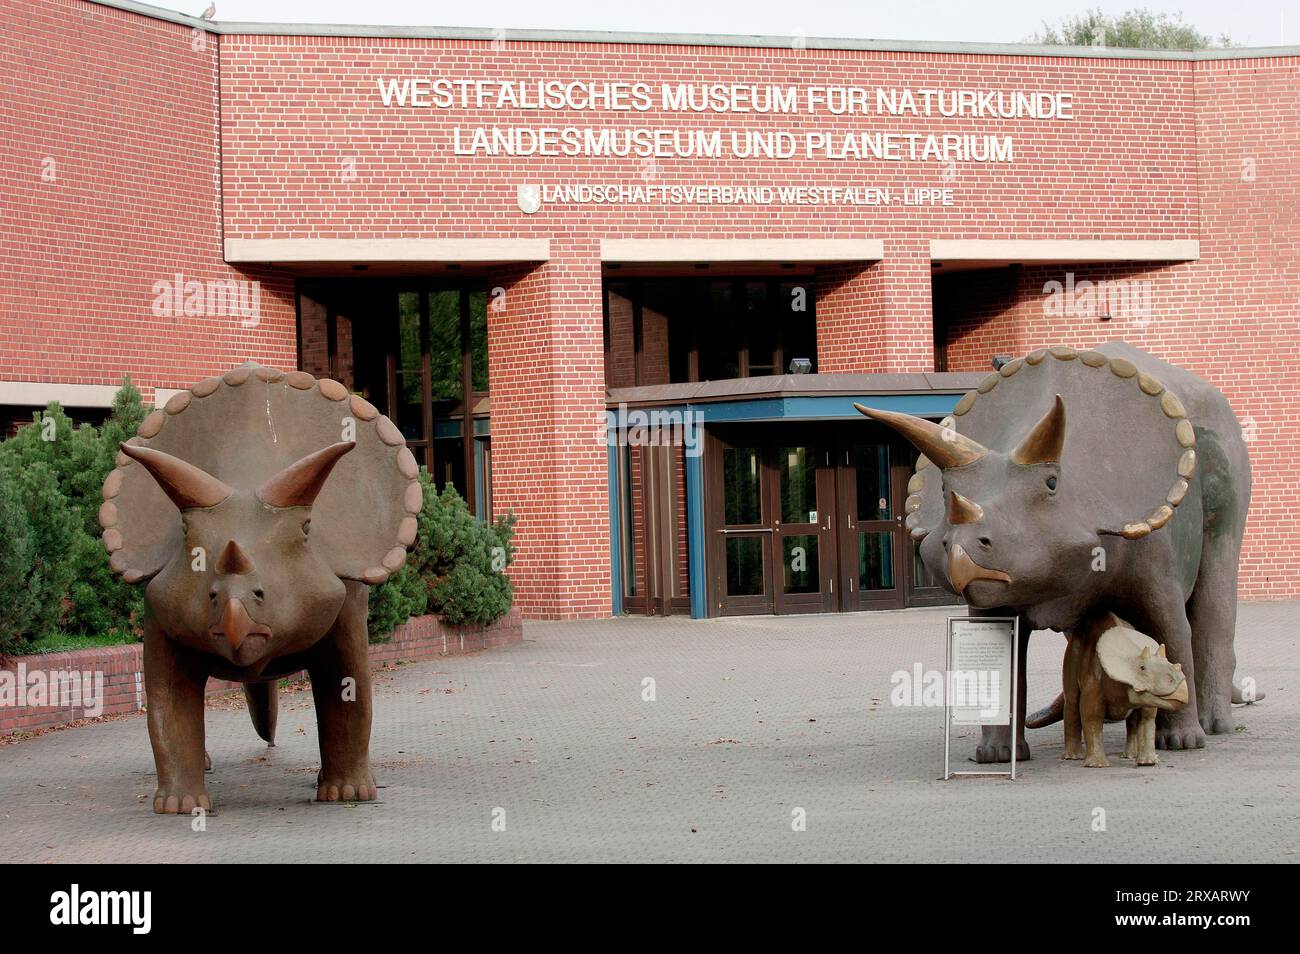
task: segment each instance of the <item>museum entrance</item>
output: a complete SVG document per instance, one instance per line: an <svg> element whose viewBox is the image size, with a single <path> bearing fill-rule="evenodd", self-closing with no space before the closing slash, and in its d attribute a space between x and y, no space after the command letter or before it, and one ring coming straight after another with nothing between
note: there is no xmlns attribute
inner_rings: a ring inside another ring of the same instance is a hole
<svg viewBox="0 0 1300 954"><path fill-rule="evenodd" d="M706 539L711 615L780 614L897 608L957 602L925 569L903 524L905 489L916 459L916 450L882 427L857 421L719 425L710 430L706 462Z"/></svg>

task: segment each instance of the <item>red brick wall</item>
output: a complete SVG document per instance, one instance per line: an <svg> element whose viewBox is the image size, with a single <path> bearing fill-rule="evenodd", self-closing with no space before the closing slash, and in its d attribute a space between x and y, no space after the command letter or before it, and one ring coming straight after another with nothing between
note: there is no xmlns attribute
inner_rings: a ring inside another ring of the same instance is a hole
<svg viewBox="0 0 1300 954"><path fill-rule="evenodd" d="M1210 377L1257 424L1256 487L1244 573L1246 595L1280 596L1300 593L1300 527L1289 504L1297 489L1288 437L1297 425L1296 350L1298 87L1296 60L1199 62L672 46L230 35L194 50L189 29L77 0L14 0L0 9L0 115L21 133L0 158L6 255L20 264L0 290L0 363L7 379L107 383L129 370L142 384L179 387L248 356L286 367L295 361L292 290L289 279L222 265L220 238L549 238L551 262L501 273L511 297L506 312L490 316L495 507L520 513L519 604L531 615L604 615L609 608L599 246L602 237L878 237L886 241L883 263L819 274L819 366L824 371L924 371L932 367L930 238L1201 239L1202 261L1153 270L1155 320L1132 340ZM1073 122L766 115L411 110L381 106L375 79L411 76L753 83L1062 90L1074 94ZM995 132L1016 137L1016 161L1007 164L750 160L522 159L452 156L449 130L453 125L704 126L711 128ZM953 188L953 208L847 206L555 206L526 217L516 207L517 184L645 183L659 184L846 185ZM1024 293L989 290L1015 304L960 305L950 357L954 367L986 366L988 349L1023 351L1032 340L1098 340L1116 331L1040 319ZM153 283L179 271L189 278L262 279L261 323L250 330L223 319L156 319L150 313ZM46 156L56 159L56 182L39 177ZM1242 178L1244 159L1255 159L1253 179Z"/></svg>
<svg viewBox="0 0 1300 954"><path fill-rule="evenodd" d="M27 676L39 669L45 674L70 671L91 675L92 685L96 673L102 673L102 717L135 713L147 702L143 678L143 646L139 643L118 646L20 657L0 657L0 669L18 675L20 663L26 666ZM468 653L522 642L522 622L517 608L504 617L487 627L453 627L445 625L435 616L414 617L395 629L388 642L369 646L371 668L380 668L391 663ZM86 717L85 706L25 706L0 707L0 735L32 731L64 725ZM206 686L208 696L238 688L239 684L213 678Z"/></svg>
<svg viewBox="0 0 1300 954"><path fill-rule="evenodd" d="M639 45L229 35L221 40L224 207L228 236L245 238L330 237L598 236L659 238L673 236L882 237L911 258L914 241L933 237L1100 238L1189 238L1196 232L1197 204L1193 66L1190 62ZM1073 92L1075 120L1059 121L687 113L385 108L379 96L376 79L410 76L541 80L766 83L1046 89ZM995 132L1016 137L1015 163L958 163L948 176L938 163L751 159L659 159L652 168L636 158L456 157L451 150L452 126L622 125L772 130L791 129ZM844 206L564 206L525 216L516 207L516 185L523 183L646 183L692 183L799 184L953 187L959 203L951 208ZM277 149L266 141L274 129Z"/></svg>
<svg viewBox="0 0 1300 954"><path fill-rule="evenodd" d="M628 290L623 286L607 294L607 313L609 347L605 355L605 385L610 388L630 387L635 385L634 312L633 300L622 292Z"/></svg>
<svg viewBox="0 0 1300 954"><path fill-rule="evenodd" d="M151 400L153 386L180 388L249 358L288 369L295 365L295 337L290 282L267 273L238 271L223 264L218 180L217 37L82 0L10 0L0 6L0 117L6 143L0 153L0 230L6 274L0 285L0 380L113 385L128 373ZM238 317L156 317L154 282L172 281L178 272L187 280L260 280L260 324L246 329Z"/></svg>
<svg viewBox="0 0 1300 954"><path fill-rule="evenodd" d="M516 533L517 557L510 574L516 588L516 602L528 618L576 618L609 615L611 605L607 470L600 267L594 241L578 245L559 239L551 242L551 260L544 265L501 268L492 281L506 292L488 312L489 358L492 410L492 505L497 515L513 509L518 518Z"/></svg>

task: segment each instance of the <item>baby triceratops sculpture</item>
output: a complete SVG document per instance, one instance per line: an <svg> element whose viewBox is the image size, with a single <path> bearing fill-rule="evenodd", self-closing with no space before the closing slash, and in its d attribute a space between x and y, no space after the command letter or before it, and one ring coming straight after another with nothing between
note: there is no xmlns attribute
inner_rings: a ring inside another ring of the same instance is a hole
<svg viewBox="0 0 1300 954"><path fill-rule="evenodd" d="M277 679L304 669L310 674L317 716L321 761L316 798L323 801L369 801L377 796L368 755L371 715L367 621L368 585L381 583L402 566L416 533L422 498L416 462L395 424L338 382L247 363L177 394L143 421L135 437L121 445L116 467L105 479L100 519L111 566L126 582L145 582L144 679L148 702L148 727L158 774L155 813L188 813L213 806L205 786L204 689L210 675L243 683L255 729L268 742L274 741Z"/></svg>
<svg viewBox="0 0 1300 954"><path fill-rule="evenodd" d="M1139 767L1159 764L1155 748L1155 723L1157 711L1176 711L1189 700L1187 683L1180 664L1168 662L1165 646L1131 628L1110 612L1071 632L1063 664L1063 692L1051 706L1028 721L1030 729L1064 719L1064 760L1085 759L1085 767L1109 767L1103 744L1103 725L1106 720L1126 721L1126 744L1122 758L1134 760Z"/></svg>
<svg viewBox="0 0 1300 954"><path fill-rule="evenodd" d="M897 429L923 452L910 483L905 524L928 568L969 604L976 615L1020 615L1022 641L1035 629L1053 629L1070 634L1106 611L1117 614L1165 646L1169 663L1180 664L1192 691L1186 706L1159 712L1154 742L1167 750L1204 746L1204 734L1232 731L1234 639L1239 554L1250 497L1250 467L1242 430L1224 396L1207 382L1123 342L1084 351L1055 346L1007 363L958 401L951 418L938 422L859 406L860 411ZM1024 740L1025 666L1020 666L1020 735L1012 741L1008 727L986 727L975 757L981 762L1008 761L1013 743L1021 760L1030 756Z"/></svg>

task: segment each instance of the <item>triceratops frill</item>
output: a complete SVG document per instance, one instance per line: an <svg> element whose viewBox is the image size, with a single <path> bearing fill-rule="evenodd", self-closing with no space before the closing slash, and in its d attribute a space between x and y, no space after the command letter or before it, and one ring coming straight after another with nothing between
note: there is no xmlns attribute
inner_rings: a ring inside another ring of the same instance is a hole
<svg viewBox="0 0 1300 954"><path fill-rule="evenodd" d="M1084 351L1055 346L1007 363L959 401L951 418L938 422L860 407L860 411L897 429L923 452L909 486L905 524L928 567L980 615L1020 615L1023 640L1031 629L1055 629L1069 634L1100 613L1114 612L1166 645L1169 659L1182 664L1195 693L1183 710L1161 714L1156 743L1173 749L1203 746L1205 732L1230 732L1238 560L1250 495L1250 467L1241 428L1223 395L1205 381L1123 342ZM1005 762L1010 754L1009 729L986 729L976 760ZM1022 666L1019 699L1023 729L1025 697ZM1023 736L1016 740L1021 758L1029 757Z"/></svg>
<svg viewBox="0 0 1300 954"><path fill-rule="evenodd" d="M144 671L149 730L159 774L154 810L169 813L212 808L204 783L203 691L209 675L244 683L255 729L270 743L276 717L275 679L306 668L312 678L322 763L316 796L323 800L371 800L376 793L368 758L371 706L366 626L368 585L381 583L402 566L416 534L422 496L416 462L396 425L340 383L301 372L285 373L249 362L178 393L145 419L104 482L100 521L111 567L128 582L145 582Z"/></svg>

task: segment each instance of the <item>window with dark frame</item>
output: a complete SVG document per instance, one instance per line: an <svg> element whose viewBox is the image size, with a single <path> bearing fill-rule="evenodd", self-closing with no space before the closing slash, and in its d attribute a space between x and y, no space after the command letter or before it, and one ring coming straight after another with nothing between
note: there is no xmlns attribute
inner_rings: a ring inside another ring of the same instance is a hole
<svg viewBox="0 0 1300 954"><path fill-rule="evenodd" d="M322 279L299 282L300 325L304 318L302 302L309 298L324 309L324 334L328 368L306 368L341 380L344 365L351 369L351 379L342 382L377 406L399 427L418 462L427 468L440 490L450 482L477 514L490 515L488 501L477 501L476 474L486 488L490 482L490 455L487 436L477 434L476 422L486 423L488 390L486 290L466 284L423 280L369 279L360 281ZM340 324L349 328L350 361L341 360ZM303 330L300 326L300 354L303 347Z"/></svg>
<svg viewBox="0 0 1300 954"><path fill-rule="evenodd" d="M816 371L815 295L813 279L713 278L655 278L606 280L604 287L603 330L608 381L612 387L694 382L786 373L792 358L808 358Z"/></svg>

